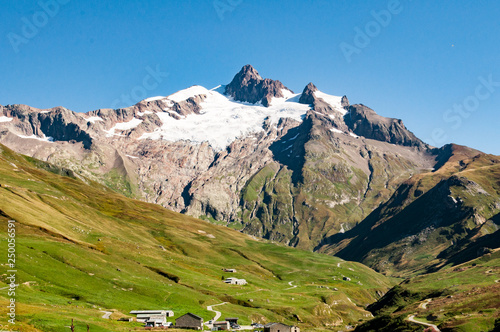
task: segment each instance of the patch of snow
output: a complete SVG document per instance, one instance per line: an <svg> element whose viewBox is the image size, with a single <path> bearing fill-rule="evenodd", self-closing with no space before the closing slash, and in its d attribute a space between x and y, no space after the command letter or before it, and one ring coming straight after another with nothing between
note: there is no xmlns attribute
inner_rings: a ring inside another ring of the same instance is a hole
<svg viewBox="0 0 500 332"><path fill-rule="evenodd" d="M106 137L118 136L122 136L124 135L115 134L115 130L122 131L128 130L132 129L136 127L141 123L144 121L142 120L137 118L133 118L133 119L127 122L118 123L114 126L108 130L105 130L106 134L107 133Z"/></svg>
<svg viewBox="0 0 500 332"><path fill-rule="evenodd" d="M150 133L143 134L139 139L161 139L169 141L187 140L196 143L207 142L216 150L223 150L236 139L246 137L263 130L263 123L267 118L274 126L278 123L280 118L290 118L301 121L311 106L290 101L298 96L293 94L288 98L273 98L270 107L265 107L261 105L234 101L231 97L226 96L215 90L209 90L200 86L195 86L170 96L167 98L177 101L185 100L191 96L202 94L206 95L206 99L200 104L202 114L189 114L185 118L178 120L172 117L166 112L160 112L156 113L162 123L161 128Z"/></svg>
<svg viewBox="0 0 500 332"><path fill-rule="evenodd" d="M296 96L296 94L294 94L294 93L287 89L281 89L281 93L283 94L286 99L291 98Z"/></svg>
<svg viewBox="0 0 500 332"><path fill-rule="evenodd" d="M126 155L128 157L134 159L138 159L140 158L136 156Z"/></svg>
<svg viewBox="0 0 500 332"><path fill-rule="evenodd" d="M294 140L298 137L300 133L297 133L295 136L287 140L288 141Z"/></svg>
<svg viewBox="0 0 500 332"><path fill-rule="evenodd" d="M341 227L339 231L339 233L345 233L345 230L343 226L343 223L341 223Z"/></svg>
<svg viewBox="0 0 500 332"><path fill-rule="evenodd" d="M54 142L54 141L53 137L39 137L35 135L28 136L22 135L17 135L18 137L26 139L34 139L46 142Z"/></svg>
<svg viewBox="0 0 500 332"><path fill-rule="evenodd" d="M137 115L142 116L146 115L147 114L153 114L154 112L147 110L143 112L137 112Z"/></svg>
<svg viewBox="0 0 500 332"><path fill-rule="evenodd" d="M323 99L324 101L337 111L344 115L348 112L342 107L341 103L342 97L337 96L329 95L318 90L314 92L315 97Z"/></svg>
<svg viewBox="0 0 500 332"><path fill-rule="evenodd" d="M341 134L344 132L336 128L331 128L330 130L333 132L337 133L341 133Z"/></svg>
<svg viewBox="0 0 500 332"><path fill-rule="evenodd" d="M167 97L168 99L178 103L179 102L186 100L191 97L192 97L203 94L208 94L209 90L203 87L198 85L194 85L189 88L179 91Z"/></svg>
<svg viewBox="0 0 500 332"><path fill-rule="evenodd" d="M9 122L13 120L14 119L6 116L0 116L0 122Z"/></svg>
<svg viewBox="0 0 500 332"><path fill-rule="evenodd" d="M143 120L136 118L134 118L128 122L118 123L113 127L115 130L119 130L123 131L132 129L136 127L141 123L143 122Z"/></svg>
<svg viewBox="0 0 500 332"><path fill-rule="evenodd" d="M349 135L355 138L359 138L359 136L351 132L350 131Z"/></svg>
<svg viewBox="0 0 500 332"><path fill-rule="evenodd" d="M174 103L173 101L168 99L164 99L163 102L167 107L167 108L162 109L165 110L169 107L171 107L175 104Z"/></svg>
<svg viewBox="0 0 500 332"><path fill-rule="evenodd" d="M42 111L38 113L43 114L44 114L52 112L49 110L45 110L47 111Z"/></svg>
<svg viewBox="0 0 500 332"><path fill-rule="evenodd" d="M97 121L105 121L100 117L96 116L92 116L86 119L88 122L95 123Z"/></svg>
<svg viewBox="0 0 500 332"><path fill-rule="evenodd" d="M219 93L223 95L225 94L226 85L219 85L213 88L209 90L211 91L214 91Z"/></svg>
<svg viewBox="0 0 500 332"><path fill-rule="evenodd" d="M149 102L159 100L166 98L165 96L154 96L156 97L151 97L143 100L143 102Z"/></svg>

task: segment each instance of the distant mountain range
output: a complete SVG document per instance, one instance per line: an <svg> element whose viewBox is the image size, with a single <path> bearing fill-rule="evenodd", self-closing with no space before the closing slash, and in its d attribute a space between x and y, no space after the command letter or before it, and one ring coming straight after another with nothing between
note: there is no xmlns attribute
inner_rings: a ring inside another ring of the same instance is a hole
<svg viewBox="0 0 500 332"><path fill-rule="evenodd" d="M429 146L406 128L401 120L383 117L365 105L351 104L346 96L333 96L322 92L311 82L299 93L295 93L276 80L262 78L252 66L246 64L229 84L210 89L194 86L165 97L148 98L130 107L117 109L101 109L84 113L76 113L62 107L42 110L23 105L0 106L0 143L18 152L71 170L84 181L97 181L122 194L233 228L249 234L305 249L331 253L347 259L359 261L385 274L406 275L436 270L450 263L473 259L499 246L500 178L500 158L470 148L452 144L437 148Z"/></svg>

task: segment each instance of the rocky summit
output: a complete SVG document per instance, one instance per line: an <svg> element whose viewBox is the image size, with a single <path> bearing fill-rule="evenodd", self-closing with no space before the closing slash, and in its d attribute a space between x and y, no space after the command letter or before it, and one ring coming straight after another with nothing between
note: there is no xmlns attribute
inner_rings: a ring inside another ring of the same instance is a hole
<svg viewBox="0 0 500 332"><path fill-rule="evenodd" d="M282 98L286 95L293 94L293 91L285 87L280 81L276 81L269 79L263 79L251 65L246 65L241 70L225 88L225 94L232 97L238 101L253 103L254 104L259 102L264 106L269 107L272 100L272 98Z"/></svg>
<svg viewBox="0 0 500 332"><path fill-rule="evenodd" d="M310 83L297 95L279 81L261 77L255 68L246 64L229 84L210 89L200 86L193 86L170 95L149 98L127 108L94 110L86 113L76 113L62 107L43 110L23 105L0 106L0 143L18 152L71 170L84 181L97 181L122 194L213 222L220 223L249 234L309 250L320 250L364 262L382 272L403 273L415 270L415 260L425 246L423 239L432 238L436 243L446 238L447 242L419 261L429 270L453 257L448 251L461 240L472 248L480 238L493 232L496 224L488 221L500 212L498 157L485 155L479 151L455 145L435 149L419 139L399 119L385 118L363 104L350 104L347 96L326 94ZM400 232L389 239L382 230L388 228ZM397 257L388 254L395 245L400 251ZM444 199L448 205L435 204L436 199ZM415 220L404 216L412 210ZM426 218L418 219L420 211Z"/></svg>

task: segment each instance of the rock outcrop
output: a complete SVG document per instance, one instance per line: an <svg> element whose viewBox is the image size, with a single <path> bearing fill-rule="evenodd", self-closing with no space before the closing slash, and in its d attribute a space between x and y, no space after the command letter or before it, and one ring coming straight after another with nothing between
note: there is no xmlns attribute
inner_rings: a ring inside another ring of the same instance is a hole
<svg viewBox="0 0 500 332"><path fill-rule="evenodd" d="M348 109L349 105L349 101L347 97L347 96L344 95L341 100L341 106L345 108L346 109Z"/></svg>
<svg viewBox="0 0 500 332"><path fill-rule="evenodd" d="M306 85L306 86L303 90L303 91L299 99L299 103L305 104L314 105L316 98L313 93L318 90L316 86L311 82Z"/></svg>
<svg viewBox="0 0 500 332"><path fill-rule="evenodd" d="M280 98L285 97L284 90L288 91L289 93L293 93L290 89L286 88L280 81L276 81L269 79L263 79L251 65L246 65L241 70L225 88L225 93L238 101L248 102L254 104L258 102L267 107L269 106L273 97Z"/></svg>
<svg viewBox="0 0 500 332"><path fill-rule="evenodd" d="M380 116L371 109L361 104L348 106L349 111L344 118L347 125L356 135L400 145L423 147L426 145L404 126L402 120L398 119L388 118Z"/></svg>

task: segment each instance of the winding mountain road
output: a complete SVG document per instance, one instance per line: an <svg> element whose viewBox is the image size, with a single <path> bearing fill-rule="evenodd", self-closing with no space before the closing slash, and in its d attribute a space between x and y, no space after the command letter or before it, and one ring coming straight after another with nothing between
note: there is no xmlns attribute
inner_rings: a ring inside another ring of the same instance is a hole
<svg viewBox="0 0 500 332"><path fill-rule="evenodd" d="M436 325L420 321L415 320L415 314L407 316L409 317L406 319L411 322L429 327L433 328L435 332L440 332L440 330ZM418 307L422 309L427 309L427 305L433 300L429 298L420 303Z"/></svg>
<svg viewBox="0 0 500 332"><path fill-rule="evenodd" d="M414 319L415 315L409 315L407 319L409 321L418 324L433 328L436 332L440 332L440 330L436 325L424 322L418 321Z"/></svg>
<svg viewBox="0 0 500 332"><path fill-rule="evenodd" d="M427 305L433 300L431 299L427 299L423 301L419 306L419 308L426 309L427 309Z"/></svg>
<svg viewBox="0 0 500 332"><path fill-rule="evenodd" d="M215 306L218 306L223 305L228 303L226 302L224 302L222 303L209 306L207 306L207 310L215 313L215 317L211 320L214 321L214 322L218 320L221 316L222 315L220 311L213 310L214 305ZM208 323L205 324L208 326Z"/></svg>

